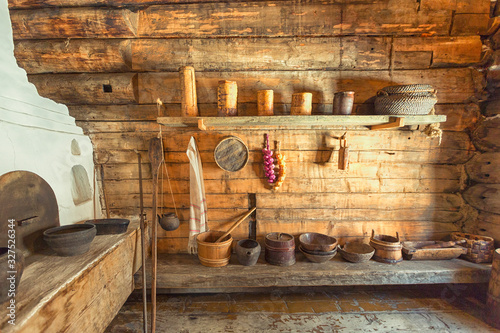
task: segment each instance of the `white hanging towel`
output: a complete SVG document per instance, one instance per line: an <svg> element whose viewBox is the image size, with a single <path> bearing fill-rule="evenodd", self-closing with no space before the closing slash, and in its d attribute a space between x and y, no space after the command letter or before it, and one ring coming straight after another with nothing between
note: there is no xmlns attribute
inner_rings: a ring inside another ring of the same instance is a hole
<svg viewBox="0 0 500 333"><path fill-rule="evenodd" d="M192 254L197 254L197 246L196 237L199 233L207 231L207 221L206 217L207 209L204 182L201 158L194 137L191 137L186 153L190 161L190 208L189 233L188 252Z"/></svg>

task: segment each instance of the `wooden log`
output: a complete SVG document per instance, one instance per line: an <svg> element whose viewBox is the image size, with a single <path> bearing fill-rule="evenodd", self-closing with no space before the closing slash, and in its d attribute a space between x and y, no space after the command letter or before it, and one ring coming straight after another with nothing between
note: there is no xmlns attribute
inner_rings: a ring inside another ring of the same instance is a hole
<svg viewBox="0 0 500 333"><path fill-rule="evenodd" d="M263 208L276 208L293 206L295 208L319 208L334 209L338 208L365 209L397 209L422 208L425 206L429 208L436 209L445 208L449 209L453 207L458 209L463 203L459 195L453 194L443 194L439 193L433 194L412 193L406 194L359 194L355 193L349 194L321 193L309 194L305 193L295 194L282 193L278 196L271 194L257 194L257 206Z"/></svg>
<svg viewBox="0 0 500 333"><path fill-rule="evenodd" d="M491 117L500 114L500 99L489 99L488 101L484 102L481 106L482 113L487 117Z"/></svg>
<svg viewBox="0 0 500 333"><path fill-rule="evenodd" d="M355 103L362 103L375 96L377 91L385 86L397 84L413 84L422 83L431 85L437 90L438 102L443 103L460 103L468 101L475 93L475 89L480 87L480 73L467 67L458 69L433 69L421 71L417 77L413 71L399 70L391 72L387 71L282 71L262 72L257 71L247 72L203 72L198 75L198 99L200 103L217 103L216 88L220 79L230 79L238 82L239 90L238 102L242 103L251 102L256 103L256 91L260 90L271 89L275 90L275 103L288 103L297 89L317 93L313 94L313 103L332 103L335 91L356 91ZM154 104L159 97L164 103L180 103L180 93L177 76L172 73L139 73L139 104ZM300 82L300 86L289 84L293 82ZM326 86L324 82L334 82ZM86 104L94 104L90 99Z"/></svg>
<svg viewBox="0 0 500 333"><path fill-rule="evenodd" d="M420 2L420 8L427 10L453 10L459 13L474 13L489 14L490 10L490 2L487 0L460 0L456 1L454 0L450 1L448 0L444 1L422 0Z"/></svg>
<svg viewBox="0 0 500 333"><path fill-rule="evenodd" d="M197 104L196 84L195 79L195 69L191 66L184 66L179 69L180 75L180 79L182 92L181 99L181 115L184 117L194 117L199 116Z"/></svg>
<svg viewBox="0 0 500 333"><path fill-rule="evenodd" d="M394 51L394 69L424 69L432 67L432 61L433 51Z"/></svg>
<svg viewBox="0 0 500 333"><path fill-rule="evenodd" d="M37 41L29 40L19 41L15 43L15 56L19 66L26 70L28 74L53 73L98 72L126 72L132 70L131 47L131 42L128 40L108 40L104 42L101 40L73 39L69 40L45 40Z"/></svg>
<svg viewBox="0 0 500 333"><path fill-rule="evenodd" d="M473 231L480 235L491 237L495 239L495 247L500 249L500 215L481 211L477 218L477 231Z"/></svg>
<svg viewBox="0 0 500 333"><path fill-rule="evenodd" d="M467 104L436 104L435 106L436 114L445 115L448 117L445 123L441 123L441 129L449 131L462 131L468 129L474 129L479 121L481 117L479 106L475 103L471 103Z"/></svg>
<svg viewBox="0 0 500 333"><path fill-rule="evenodd" d="M453 21L450 33L451 36L460 36L481 35L486 34L488 28L489 18L489 13L483 14L458 13L453 16Z"/></svg>
<svg viewBox="0 0 500 333"><path fill-rule="evenodd" d="M467 133L461 132L446 132L440 146L437 146L437 140L429 139L423 132L390 131L376 132L366 131L347 131L350 139L350 147L352 151L381 151L386 150L424 152L430 149L437 149L444 151L448 149L455 150L475 150ZM263 136L266 131L247 130L242 132L232 131L207 133L196 130L192 131L185 130L181 132L175 131L176 135L172 135L168 140L164 138L163 143L165 150L170 151L184 152L191 137L195 137L201 152L212 151L219 141L228 135L238 135L248 146L250 151L258 151L262 149ZM325 140L335 140L331 137L341 135L346 131L341 129L328 131L305 131L297 133L290 131L277 131L272 139L283 142L282 149L287 150L308 151L320 149L327 150ZM94 143L94 149L130 149L147 150L145 141L155 136L157 132L138 132L133 135L124 135L119 131L115 133L92 133L90 136Z"/></svg>
<svg viewBox="0 0 500 333"><path fill-rule="evenodd" d="M28 75L29 81L35 85L40 95L54 100L60 103L71 104L122 104L135 103L137 100L137 74L129 73L123 73L119 74L62 74L56 75L52 74Z"/></svg>
<svg viewBox="0 0 500 333"><path fill-rule="evenodd" d="M74 38L125 38L136 37L137 33L139 14L128 9L113 9L103 8L83 7L81 8L58 8L27 10L14 10L10 11L14 40L31 39Z"/></svg>
<svg viewBox="0 0 500 333"><path fill-rule="evenodd" d="M399 163L403 163L462 164L468 161L473 155L475 151L469 151L445 149L432 149L416 153L412 151L384 150L382 151L350 151L350 156L352 161L362 163L384 162ZM333 151L320 147L316 150L306 151L287 151L287 161L294 162L311 162L325 165L326 168L331 162L324 162L330 160L335 162L338 158L337 151ZM94 149L94 153L97 164L112 163L110 164L134 163L134 157L137 158L133 150L108 149L102 148ZM165 154L166 161L173 163L189 163L186 154L182 152L168 151ZM207 151L200 152L203 163L215 163L213 152ZM254 163L262 160L262 156L261 152L251 151L249 154L249 163ZM145 151L140 151L143 160L147 158Z"/></svg>
<svg viewBox="0 0 500 333"><path fill-rule="evenodd" d="M500 249L497 249L495 252L492 265L492 269L488 289L486 305L486 322L492 326L496 328L500 329Z"/></svg>
<svg viewBox="0 0 500 333"><path fill-rule="evenodd" d="M466 169L468 174L471 179L477 182L483 183L498 184L500 183L500 152L491 152L477 155L466 164Z"/></svg>
<svg viewBox="0 0 500 333"><path fill-rule="evenodd" d="M482 47L482 43L479 36L473 36L469 37L400 37L394 38L393 45L396 57L394 58L396 68L416 68L411 66L411 63L399 58L400 52L430 52L431 60L427 67L438 67L464 65L476 63L480 61Z"/></svg>
<svg viewBox="0 0 500 333"><path fill-rule="evenodd" d="M470 187L465 191L463 195L465 200L472 206L477 209L487 212L498 214L500 214L500 184L477 184Z"/></svg>
<svg viewBox="0 0 500 333"><path fill-rule="evenodd" d="M500 118L495 117L484 120L473 133L472 138L473 136L474 143L477 148L484 151L496 151L500 150Z"/></svg>

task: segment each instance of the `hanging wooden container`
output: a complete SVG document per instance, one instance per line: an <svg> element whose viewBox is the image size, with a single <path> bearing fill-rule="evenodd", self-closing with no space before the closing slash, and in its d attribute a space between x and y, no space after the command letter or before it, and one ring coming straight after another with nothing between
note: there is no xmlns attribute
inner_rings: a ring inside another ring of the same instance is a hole
<svg viewBox="0 0 500 333"><path fill-rule="evenodd" d="M195 77L195 71L193 67L189 66L181 67L179 71L181 84L181 115L184 117L198 117L197 99Z"/></svg>
<svg viewBox="0 0 500 333"><path fill-rule="evenodd" d="M202 265L209 267L219 267L226 266L229 262L231 254L231 250L232 238L230 234L228 235L218 243L214 243L217 239L226 233L222 231L209 231L198 234L196 239L198 247L198 257Z"/></svg>
<svg viewBox="0 0 500 333"><path fill-rule="evenodd" d="M234 81L221 80L223 81L219 81L217 99L218 97L218 117L234 116L238 116L237 109L237 83Z"/></svg>
<svg viewBox="0 0 500 333"><path fill-rule="evenodd" d="M257 93L257 98L258 116L270 116L274 115L274 111L273 106L274 99L273 90L259 90Z"/></svg>
<svg viewBox="0 0 500 333"><path fill-rule="evenodd" d="M295 264L295 245L294 238L291 234L275 232L266 235L265 240L265 260L269 263L273 265L282 266L289 266Z"/></svg>
<svg viewBox="0 0 500 333"><path fill-rule="evenodd" d="M490 325L500 330L500 249L495 249L493 261L491 275L488 289L486 306L485 321Z"/></svg>
<svg viewBox="0 0 500 333"><path fill-rule="evenodd" d="M221 140L214 150L214 156L216 164L223 170L231 172L235 172L240 170L245 167L248 161L249 157L249 151L247 145L239 138L235 136L231 136Z"/></svg>
<svg viewBox="0 0 500 333"><path fill-rule="evenodd" d="M305 92L303 93L294 93L292 96L291 115L311 115L312 109L312 93Z"/></svg>
<svg viewBox="0 0 500 333"><path fill-rule="evenodd" d="M396 231L396 237L385 235L375 235L374 230L372 230L372 235L370 239L370 245L375 249L375 253L373 259L380 262L389 263L397 263L403 260L402 253L402 245L399 238L399 235Z"/></svg>

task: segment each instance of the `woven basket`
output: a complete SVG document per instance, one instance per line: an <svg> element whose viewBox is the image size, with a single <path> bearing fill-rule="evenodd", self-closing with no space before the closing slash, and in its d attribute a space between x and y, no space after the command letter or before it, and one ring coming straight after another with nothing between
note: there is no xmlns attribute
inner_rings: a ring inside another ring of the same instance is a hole
<svg viewBox="0 0 500 333"><path fill-rule="evenodd" d="M494 239L490 237L464 233L455 232L451 234L452 241L464 240L464 238L467 242L459 245L467 248L467 253L460 256L462 258L469 261L476 263L487 263L492 262L493 258L494 250Z"/></svg>
<svg viewBox="0 0 500 333"><path fill-rule="evenodd" d="M392 86L386 87L378 91L375 101L375 113L381 115L428 115L437 102L437 97L434 89L429 85L418 84L420 85L410 85Z"/></svg>

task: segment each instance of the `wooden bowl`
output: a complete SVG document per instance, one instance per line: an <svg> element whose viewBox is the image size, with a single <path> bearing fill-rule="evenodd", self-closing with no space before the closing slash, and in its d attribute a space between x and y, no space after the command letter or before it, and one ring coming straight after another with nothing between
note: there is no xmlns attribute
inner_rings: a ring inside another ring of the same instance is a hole
<svg viewBox="0 0 500 333"><path fill-rule="evenodd" d="M312 233L305 233L300 235L299 240L301 245L303 249L310 251L316 251L327 252L332 251L336 248L338 243L336 238L323 234L319 233L315 233L311 232Z"/></svg>
<svg viewBox="0 0 500 333"><path fill-rule="evenodd" d="M332 251L328 252L328 254L319 254L321 255L316 254L312 254L309 252L305 251L302 247L303 246L299 246L299 249L309 261L317 263L322 263L330 260L337 254L337 250L336 249Z"/></svg>
<svg viewBox="0 0 500 333"><path fill-rule="evenodd" d="M343 248L339 247L339 251L344 259L350 262L356 263L369 261L375 253L375 249L371 246L367 244L361 243L346 243Z"/></svg>

